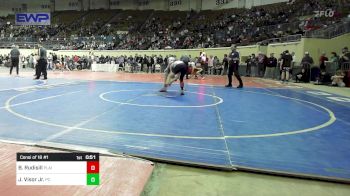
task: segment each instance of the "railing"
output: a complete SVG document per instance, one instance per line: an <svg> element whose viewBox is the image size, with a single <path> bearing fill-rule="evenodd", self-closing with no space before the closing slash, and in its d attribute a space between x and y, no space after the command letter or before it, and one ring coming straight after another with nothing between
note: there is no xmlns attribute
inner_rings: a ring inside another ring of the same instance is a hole
<svg viewBox="0 0 350 196"><path fill-rule="evenodd" d="M332 25L324 29L315 30L313 31L309 31L305 33L305 37L310 38L320 38L329 39L345 34L350 32L350 21L344 21L341 23Z"/></svg>
<svg viewBox="0 0 350 196"><path fill-rule="evenodd" d="M280 31L284 31L290 29L299 29L300 21L294 21L296 22L283 23L274 25L262 26L258 27L254 27L254 28L258 28L262 30L266 30L267 32ZM234 29L233 32L235 34L240 34L244 33L243 30L245 28L236 28L238 29Z"/></svg>
<svg viewBox="0 0 350 196"><path fill-rule="evenodd" d="M118 35L114 36L104 36L86 37L78 37L74 36L66 37L61 37L43 38L25 37L6 37L0 38L0 42L24 42L28 41L32 42L47 41L60 41L64 42L69 41L79 41L77 42L84 41L93 41L91 40L100 41L113 41Z"/></svg>
<svg viewBox="0 0 350 196"><path fill-rule="evenodd" d="M341 68L342 71L350 71L350 63L348 62L344 62L346 63L342 63Z"/></svg>
<svg viewBox="0 0 350 196"><path fill-rule="evenodd" d="M0 38L0 42L32 42L39 41L35 38L31 37L2 37L4 38Z"/></svg>
<svg viewBox="0 0 350 196"><path fill-rule="evenodd" d="M293 42L297 42L301 40L302 36L301 34L296 34L298 35L291 35L278 38L274 38L265 40L257 43L259 45L267 45L272 43L276 43Z"/></svg>

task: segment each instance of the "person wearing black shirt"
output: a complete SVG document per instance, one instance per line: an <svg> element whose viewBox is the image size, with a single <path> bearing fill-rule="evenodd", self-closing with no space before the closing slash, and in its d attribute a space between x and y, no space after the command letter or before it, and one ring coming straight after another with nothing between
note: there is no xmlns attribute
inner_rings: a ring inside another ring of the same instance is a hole
<svg viewBox="0 0 350 196"><path fill-rule="evenodd" d="M282 82L287 82L289 81L289 77L291 69L292 69L291 64L292 66L293 57L290 55L288 50L286 50L282 56L282 60L281 69L282 72L281 77Z"/></svg>
<svg viewBox="0 0 350 196"><path fill-rule="evenodd" d="M349 66L350 60L350 53L348 49L348 47L344 47L342 50L342 56L340 58L339 68L344 69L346 69L346 65Z"/></svg>
<svg viewBox="0 0 350 196"><path fill-rule="evenodd" d="M228 84L224 87L232 87L232 77L233 73L234 75L237 79L239 82L239 86L238 84L237 88L241 88L243 87L243 83L239 74L239 65L240 57L239 53L238 53L235 45L234 44L231 48L232 51L229 56L228 76Z"/></svg>
<svg viewBox="0 0 350 196"><path fill-rule="evenodd" d="M186 75L186 79L189 79L190 70L189 67L189 62L191 61L189 56L185 55L182 55L180 58L180 60L184 62L187 66L188 67Z"/></svg>
<svg viewBox="0 0 350 196"><path fill-rule="evenodd" d="M164 63L163 58L161 55L157 58L157 62L161 67L161 68L160 72L164 72L164 68L163 61Z"/></svg>
<svg viewBox="0 0 350 196"><path fill-rule="evenodd" d="M168 57L169 59L168 55L166 55L163 61L163 66L162 64L163 70L162 72L164 72L168 65Z"/></svg>
<svg viewBox="0 0 350 196"><path fill-rule="evenodd" d="M56 54L54 52L53 55L53 62L54 64L57 63L58 58Z"/></svg>
<svg viewBox="0 0 350 196"><path fill-rule="evenodd" d="M154 71L155 61L154 60L154 56L150 56L149 58L148 56L149 61L147 65L147 73L149 73L149 70L152 74Z"/></svg>
<svg viewBox="0 0 350 196"><path fill-rule="evenodd" d="M136 71L139 71L137 70L142 71L143 67L143 61L144 61L142 56L140 55L141 56L136 56L136 60L135 58L137 65L136 69L137 67Z"/></svg>
<svg viewBox="0 0 350 196"><path fill-rule="evenodd" d="M18 49L14 44L12 47L12 50L10 52L11 57L11 61L10 76L12 73L13 67L16 67L16 72L18 77L19 71L19 59L20 53Z"/></svg>
<svg viewBox="0 0 350 196"><path fill-rule="evenodd" d="M276 79L275 78L275 70L277 66L277 60L274 56L274 53L271 53L269 58L267 60L267 64L264 78Z"/></svg>
<svg viewBox="0 0 350 196"><path fill-rule="evenodd" d="M144 54L143 60L141 66L141 71L145 71L144 70L148 72L148 68L150 63L149 61L149 57L145 55Z"/></svg>
<svg viewBox="0 0 350 196"><path fill-rule="evenodd" d="M47 63L48 65L47 58L47 52L45 48L41 46L39 46L39 58L38 63L36 69L36 74L34 79L38 80L40 77L42 73L44 77L44 80L47 80Z"/></svg>
<svg viewBox="0 0 350 196"><path fill-rule="evenodd" d="M171 84L179 79L180 81L181 95L184 95L184 76L186 75L188 67L183 61L175 61L177 60L173 57L169 57L169 59L168 66L165 71L165 79L163 88L158 91L161 92L167 92L167 88L171 86Z"/></svg>
<svg viewBox="0 0 350 196"><path fill-rule="evenodd" d="M246 66L246 77L250 77L251 73L251 58L253 57L249 56L248 57L246 61L245 60Z"/></svg>
<svg viewBox="0 0 350 196"><path fill-rule="evenodd" d="M223 63L223 70L222 75L226 75L227 73L228 67L228 63L229 65L227 54L225 54L223 60L222 65Z"/></svg>
<svg viewBox="0 0 350 196"><path fill-rule="evenodd" d="M300 71L297 75L296 73L296 82L309 82L310 78L310 69L311 67L314 63L313 59L309 54L308 52L305 52L305 54L301 62L301 73Z"/></svg>

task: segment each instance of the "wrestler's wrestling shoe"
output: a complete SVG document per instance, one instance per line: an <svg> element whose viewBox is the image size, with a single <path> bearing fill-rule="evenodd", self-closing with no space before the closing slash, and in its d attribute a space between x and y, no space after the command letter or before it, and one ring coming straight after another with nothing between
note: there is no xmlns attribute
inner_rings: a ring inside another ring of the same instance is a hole
<svg viewBox="0 0 350 196"><path fill-rule="evenodd" d="M159 92L167 92L167 89L164 87L160 89Z"/></svg>

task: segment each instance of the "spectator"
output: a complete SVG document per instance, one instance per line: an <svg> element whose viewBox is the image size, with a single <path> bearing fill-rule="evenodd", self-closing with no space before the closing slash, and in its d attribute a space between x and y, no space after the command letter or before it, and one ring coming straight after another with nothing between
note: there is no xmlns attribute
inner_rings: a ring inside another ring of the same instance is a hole
<svg viewBox="0 0 350 196"><path fill-rule="evenodd" d="M328 76L327 72L326 71L326 67L325 62L328 61L328 57L327 59L326 54L327 53L323 52L319 59L319 70L317 80L317 82L315 83L320 84L325 84L330 80L327 80Z"/></svg>
<svg viewBox="0 0 350 196"><path fill-rule="evenodd" d="M213 55L210 55L208 59L208 74L212 75L214 72L214 59Z"/></svg>
<svg viewBox="0 0 350 196"><path fill-rule="evenodd" d="M200 53L200 61L202 70L201 75L202 73L202 77L204 80L204 74L207 73L208 69L208 58L206 53L205 52L201 52L203 53Z"/></svg>
<svg viewBox="0 0 350 196"><path fill-rule="evenodd" d="M214 56L213 64L214 68L214 74L217 75L221 75L222 69L223 71L222 65L221 65L217 56Z"/></svg>
<svg viewBox="0 0 350 196"><path fill-rule="evenodd" d="M11 61L10 75L12 75L13 66L14 67L16 67L16 73L18 77L19 73L19 61L20 53L18 49L15 45L12 45L12 50L10 51Z"/></svg>
<svg viewBox="0 0 350 196"><path fill-rule="evenodd" d="M267 65L264 78L276 79L275 78L275 74L276 70L275 72L277 65L277 60L274 56L274 53L271 53L270 56L267 61L268 62Z"/></svg>
<svg viewBox="0 0 350 196"><path fill-rule="evenodd" d="M226 75L227 74L228 66L228 62L229 64L227 54L224 54L224 57L222 62L223 66L223 70L222 75Z"/></svg>
<svg viewBox="0 0 350 196"><path fill-rule="evenodd" d="M305 52L305 54L301 62L301 72L297 73L296 76L296 82L300 82L298 81L305 82L309 82L310 78L310 71L311 67L314 63L313 59L309 54L309 52Z"/></svg>
<svg viewBox="0 0 350 196"><path fill-rule="evenodd" d="M333 86L344 87L345 87L345 84L343 80L345 75L343 72L344 71L338 70L335 75L331 77L332 83Z"/></svg>
<svg viewBox="0 0 350 196"><path fill-rule="evenodd" d="M350 53L348 49L348 47L344 47L342 50L342 56L340 58L340 66L345 66L342 64L347 63L349 67L350 59Z"/></svg>
<svg viewBox="0 0 350 196"><path fill-rule="evenodd" d="M32 54L29 56L28 67L33 68L34 68L34 64L35 66L34 61L34 54Z"/></svg>
<svg viewBox="0 0 350 196"><path fill-rule="evenodd" d="M158 59L157 57L157 62L161 67L161 72L163 73L166 67L165 68L164 61L162 55L159 55Z"/></svg>
<svg viewBox="0 0 350 196"><path fill-rule="evenodd" d="M47 69L50 70L53 68L53 57L52 53L48 53L50 54L47 56L48 65Z"/></svg>
<svg viewBox="0 0 350 196"><path fill-rule="evenodd" d="M295 67L297 58L295 52L291 52L292 60L293 58L292 63L292 67Z"/></svg>
<svg viewBox="0 0 350 196"><path fill-rule="evenodd" d="M336 52L332 52L331 54L332 56L330 58L330 62L332 62L334 67L337 67L337 69L341 69L340 68L339 64L340 58L337 54Z"/></svg>
<svg viewBox="0 0 350 196"><path fill-rule="evenodd" d="M324 51L320 57L319 62L319 67L321 71L321 72L326 70L326 67L325 62L328 61L328 57L327 59L326 54Z"/></svg>
<svg viewBox="0 0 350 196"><path fill-rule="evenodd" d="M251 57L253 56L249 55L245 62L246 64L246 77L250 77L251 73Z"/></svg>
<svg viewBox="0 0 350 196"><path fill-rule="evenodd" d="M23 54L23 56L21 56L21 61L22 67L24 70L26 63L26 58Z"/></svg>
<svg viewBox="0 0 350 196"><path fill-rule="evenodd" d="M54 53L52 53L52 59L53 65L56 65L58 62L58 58L56 54Z"/></svg>
<svg viewBox="0 0 350 196"><path fill-rule="evenodd" d="M253 53L251 57L251 76L252 76L256 77L258 74L257 75L258 71L257 67L258 61L256 55Z"/></svg>
<svg viewBox="0 0 350 196"><path fill-rule="evenodd" d="M282 55L282 62L281 67L280 69L282 74L281 75L281 79L283 83L289 81L290 72L292 68L292 60L293 60L291 55L287 49Z"/></svg>
<svg viewBox="0 0 350 196"><path fill-rule="evenodd" d="M265 72L266 65L267 59L266 55L261 52L259 52L258 59L258 77L263 77Z"/></svg>

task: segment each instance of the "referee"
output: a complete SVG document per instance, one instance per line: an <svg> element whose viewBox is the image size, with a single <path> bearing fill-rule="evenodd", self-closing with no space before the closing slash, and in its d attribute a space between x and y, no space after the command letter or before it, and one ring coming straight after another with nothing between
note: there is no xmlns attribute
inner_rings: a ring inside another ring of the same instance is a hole
<svg viewBox="0 0 350 196"><path fill-rule="evenodd" d="M14 67L16 67L16 72L18 77L19 71L19 59L20 53L18 49L15 45L12 45L12 50L10 52L11 58L11 62L10 75L12 75L13 66Z"/></svg>
<svg viewBox="0 0 350 196"><path fill-rule="evenodd" d="M231 48L232 51L229 56L229 60L228 75L228 84L224 87L232 87L232 77L233 73L234 75L237 79L239 82L239 86L238 84L237 88L243 88L243 83L241 78L239 74L239 61L240 57L238 51L237 53L236 46L234 45L232 45Z"/></svg>
<svg viewBox="0 0 350 196"><path fill-rule="evenodd" d="M44 80L47 80L47 53L46 49L42 46L39 46L39 59L36 68L36 77L33 79L38 80L40 77L42 73L44 77Z"/></svg>

